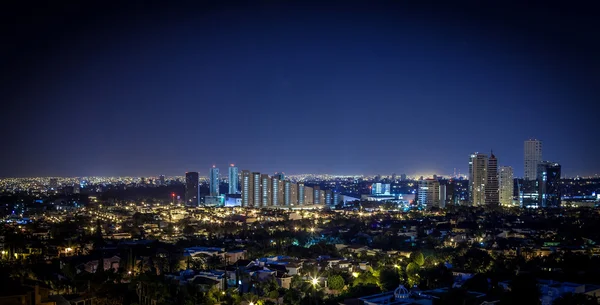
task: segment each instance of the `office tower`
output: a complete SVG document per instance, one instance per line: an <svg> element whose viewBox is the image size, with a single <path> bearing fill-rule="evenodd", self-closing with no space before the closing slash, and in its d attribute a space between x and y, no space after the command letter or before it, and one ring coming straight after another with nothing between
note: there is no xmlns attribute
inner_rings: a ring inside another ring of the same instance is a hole
<svg viewBox="0 0 600 305"><path fill-rule="evenodd" d="M440 185L439 180L431 179L418 180L418 201L420 205L427 206L427 208L440 207Z"/></svg>
<svg viewBox="0 0 600 305"><path fill-rule="evenodd" d="M278 180L282 181L285 180L285 174L282 172L278 172L276 174L275 172L274 178L275 176Z"/></svg>
<svg viewBox="0 0 600 305"><path fill-rule="evenodd" d="M305 204L306 204L305 186L303 183L298 183L297 186L298 190L297 205L301 206Z"/></svg>
<svg viewBox="0 0 600 305"><path fill-rule="evenodd" d="M304 186L304 205L310 205L314 204L314 190L312 187Z"/></svg>
<svg viewBox="0 0 600 305"><path fill-rule="evenodd" d="M270 178L268 174L264 174L260 175L260 207L264 207L263 208L272 206L271 205L271 199L272 187Z"/></svg>
<svg viewBox="0 0 600 305"><path fill-rule="evenodd" d="M475 152L475 153L470 155L469 166L469 200L470 204L474 206L479 205L483 205L485 202L485 186L487 179L487 165L488 161L487 155Z"/></svg>
<svg viewBox="0 0 600 305"><path fill-rule="evenodd" d="M276 176L272 177L270 181L271 191L271 197L270 202L271 200L271 206L279 206L280 204L279 198L280 200L279 194L281 190L279 187L280 185L279 183L280 181Z"/></svg>
<svg viewBox="0 0 600 305"><path fill-rule="evenodd" d="M382 194L382 190L381 192L382 187L382 183L373 183L371 186L371 194L373 195Z"/></svg>
<svg viewBox="0 0 600 305"><path fill-rule="evenodd" d="M262 200L261 191L262 191L261 184L261 174L258 172L254 172L250 175L252 175L252 186L253 190L252 192L254 197L252 200L252 207L256 208L261 207L261 198Z"/></svg>
<svg viewBox="0 0 600 305"><path fill-rule="evenodd" d="M217 168L213 165L209 172L209 192L210 196L218 196L219 194L219 169Z"/></svg>
<svg viewBox="0 0 600 305"><path fill-rule="evenodd" d="M560 182L561 172L561 167L559 163L545 161L538 164L537 172L538 176L539 196L539 206L546 208L558 208L561 204Z"/></svg>
<svg viewBox="0 0 600 305"><path fill-rule="evenodd" d="M485 204L499 204L499 188L497 167L497 159L492 152L488 160L487 171L487 176L485 188Z"/></svg>
<svg viewBox="0 0 600 305"><path fill-rule="evenodd" d="M537 166L542 160L542 141L534 139L524 141L524 179L533 181L537 179Z"/></svg>
<svg viewBox="0 0 600 305"><path fill-rule="evenodd" d="M499 170L499 190L500 204L504 206L512 206L513 202L514 184L514 176L512 167L508 166L502 166Z"/></svg>
<svg viewBox="0 0 600 305"><path fill-rule="evenodd" d="M162 185L166 185L165 177L164 175L160 175L159 178L159 185L164 186Z"/></svg>
<svg viewBox="0 0 600 305"><path fill-rule="evenodd" d="M238 183L238 169L234 164L230 164L230 166L228 170L228 181L229 183L228 194L236 194L239 192Z"/></svg>
<svg viewBox="0 0 600 305"><path fill-rule="evenodd" d="M253 175L247 170L242 170L241 179L241 207L254 207L254 196L253 179Z"/></svg>
<svg viewBox="0 0 600 305"><path fill-rule="evenodd" d="M193 206L199 206L199 172L186 172L186 180L185 199L186 205Z"/></svg>

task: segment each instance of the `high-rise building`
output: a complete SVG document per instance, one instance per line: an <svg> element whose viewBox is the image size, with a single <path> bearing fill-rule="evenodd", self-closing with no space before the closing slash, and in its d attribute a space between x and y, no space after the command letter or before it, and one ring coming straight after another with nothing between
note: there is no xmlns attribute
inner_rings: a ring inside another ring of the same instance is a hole
<svg viewBox="0 0 600 305"><path fill-rule="evenodd" d="M407 180L406 174L401 174L401 176L400 180L403 181Z"/></svg>
<svg viewBox="0 0 600 305"><path fill-rule="evenodd" d="M288 207L291 205L292 196L291 191L292 193L292 183L288 180L284 181L280 181L280 192L282 195L280 200L280 204L283 206Z"/></svg>
<svg viewBox="0 0 600 305"><path fill-rule="evenodd" d="M299 186L297 183L293 183L289 181L287 181L285 182L290 184L289 193L289 204L286 206L296 206L298 205L299 193Z"/></svg>
<svg viewBox="0 0 600 305"><path fill-rule="evenodd" d="M239 178L238 177L238 169L234 164L230 164L230 166L228 170L228 181L229 183L228 194L236 194L239 192L238 183Z"/></svg>
<svg viewBox="0 0 600 305"><path fill-rule="evenodd" d="M440 207L440 184L438 180L430 179L418 180L418 200L419 204L427 206L429 208L436 207Z"/></svg>
<svg viewBox="0 0 600 305"><path fill-rule="evenodd" d="M199 206L199 172L186 172L186 180L185 199L186 205L193 206Z"/></svg>
<svg viewBox="0 0 600 305"><path fill-rule="evenodd" d="M315 203L314 198L314 190L313 188L308 186L304 186L304 201L303 205L311 205Z"/></svg>
<svg viewBox="0 0 600 305"><path fill-rule="evenodd" d="M334 205L333 204L333 192L330 190L326 190L324 194L325 195L324 204L328 206Z"/></svg>
<svg viewBox="0 0 600 305"><path fill-rule="evenodd" d="M510 206L513 204L514 184L514 175L512 167L508 166L502 166L499 170L499 190L500 204L504 206Z"/></svg>
<svg viewBox="0 0 600 305"><path fill-rule="evenodd" d="M271 206L278 206L282 203L278 200L280 200L280 191L281 193L280 184L280 180L276 177L272 177L270 182L271 190L271 197L270 202L271 200Z"/></svg>
<svg viewBox="0 0 600 305"><path fill-rule="evenodd" d="M297 205L301 206L305 204L306 204L305 185L302 183L298 183L297 186L298 190L297 195Z"/></svg>
<svg viewBox="0 0 600 305"><path fill-rule="evenodd" d="M219 194L219 169L217 168L213 165L209 172L209 190L210 196L218 196Z"/></svg>
<svg viewBox="0 0 600 305"><path fill-rule="evenodd" d="M342 201L341 194L337 192L334 192L333 195L333 205L336 206Z"/></svg>
<svg viewBox="0 0 600 305"><path fill-rule="evenodd" d="M538 205L545 208L550 207L555 208L560 207L561 203L560 181L561 173L561 167L559 163L545 161L538 164L537 175L538 173L539 198L540 204Z"/></svg>
<svg viewBox="0 0 600 305"><path fill-rule="evenodd" d="M159 178L159 182L158 184L162 186L166 185L165 177L164 175L160 175Z"/></svg>
<svg viewBox="0 0 600 305"><path fill-rule="evenodd" d="M261 184L261 174L258 172L252 172L252 186L253 190L252 193L254 197L252 200L252 207L261 207L261 201L262 197L261 192L262 191Z"/></svg>
<svg viewBox="0 0 600 305"><path fill-rule="evenodd" d="M542 162L542 141L534 139L524 141L524 180L536 180L538 176L537 173L538 164Z"/></svg>
<svg viewBox="0 0 600 305"><path fill-rule="evenodd" d="M313 203L316 204L321 204L322 202L320 200L320 188L319 186L315 186L314 188L313 186Z"/></svg>
<svg viewBox="0 0 600 305"><path fill-rule="evenodd" d="M272 202L271 199L272 187L271 180L268 174L263 174L261 175L260 176L260 207L270 207Z"/></svg>
<svg viewBox="0 0 600 305"><path fill-rule="evenodd" d="M482 205L485 203L485 185L487 181L487 168L488 158L486 154L476 153L470 155L469 166L469 201L472 206Z"/></svg>
<svg viewBox="0 0 600 305"><path fill-rule="evenodd" d="M499 187L497 165L498 164L497 159L492 152L488 160L487 171L487 176L485 188L485 204L495 204L495 205L499 204Z"/></svg>
<svg viewBox="0 0 600 305"><path fill-rule="evenodd" d="M247 170L242 170L241 179L241 207L254 207L254 200L253 175Z"/></svg>

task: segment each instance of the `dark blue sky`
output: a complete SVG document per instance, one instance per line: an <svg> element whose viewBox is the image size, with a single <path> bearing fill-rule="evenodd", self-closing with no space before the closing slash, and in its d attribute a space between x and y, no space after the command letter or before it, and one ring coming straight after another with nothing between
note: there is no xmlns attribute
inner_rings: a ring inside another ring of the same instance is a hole
<svg viewBox="0 0 600 305"><path fill-rule="evenodd" d="M389 2L332 2L326 5L295 5L266 1L250 5L217 5L223 1L170 4L132 2L110 5L75 2L60 7L16 8L6 16L13 24L5 28L9 44L2 52L4 110L0 114L4 140L0 176L159 175L198 171L205 174L213 163L223 168L233 161L242 168L266 172L355 174L440 172L452 173L455 168L465 174L469 153L493 149L501 165L512 165L519 176L523 173L523 140L532 137L544 140L544 159L560 162L566 175L600 173L596 122L600 92L600 36L597 10L583 5L564 6L507 4L491 5L486 1L412 6Z"/></svg>

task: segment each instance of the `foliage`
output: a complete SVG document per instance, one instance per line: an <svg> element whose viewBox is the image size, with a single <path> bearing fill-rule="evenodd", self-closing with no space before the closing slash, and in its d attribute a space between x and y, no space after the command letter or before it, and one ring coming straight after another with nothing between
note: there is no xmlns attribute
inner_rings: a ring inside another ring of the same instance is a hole
<svg viewBox="0 0 600 305"><path fill-rule="evenodd" d="M332 275L327 278L328 286L330 289L335 290L341 290L344 288L345 284L345 282L343 278L339 275Z"/></svg>
<svg viewBox="0 0 600 305"><path fill-rule="evenodd" d="M422 252L412 252L410 256L410 261L413 262L418 266L423 266L425 262L425 260L424 256Z"/></svg>
<svg viewBox="0 0 600 305"><path fill-rule="evenodd" d="M379 276L379 285L383 291L388 291L396 289L401 283L400 273L395 269L397 268L387 268L382 270L381 269Z"/></svg>
<svg viewBox="0 0 600 305"><path fill-rule="evenodd" d="M553 301L553 305L597 305L599 301L597 297L587 295L579 293L577 294L571 293L567 293Z"/></svg>

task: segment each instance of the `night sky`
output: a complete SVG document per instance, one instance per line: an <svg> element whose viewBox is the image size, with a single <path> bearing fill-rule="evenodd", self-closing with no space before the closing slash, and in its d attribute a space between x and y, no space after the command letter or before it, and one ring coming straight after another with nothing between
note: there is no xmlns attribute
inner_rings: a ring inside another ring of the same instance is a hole
<svg viewBox="0 0 600 305"><path fill-rule="evenodd" d="M55 2L53 6L2 7L1 90L0 124L3 134L0 176L180 175L187 171L200 171L204 176L214 163L224 171L230 162L242 168L269 173L398 174L467 172L469 153L494 151L501 165L513 166L518 177L523 174L523 141L533 137L544 140L544 159L560 162L566 175L600 173L599 142L597 136L600 94L600 17L592 2L530 5L493 1L407 5L405 1L383 2L329 2L325 5L265 1L241 5L226 1L157 2L117 1L110 5L93 1Z"/></svg>

